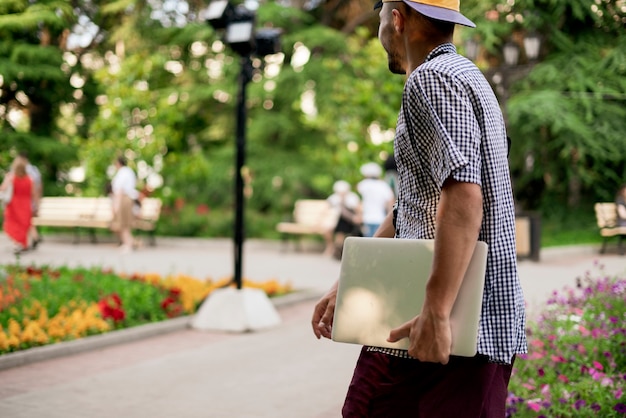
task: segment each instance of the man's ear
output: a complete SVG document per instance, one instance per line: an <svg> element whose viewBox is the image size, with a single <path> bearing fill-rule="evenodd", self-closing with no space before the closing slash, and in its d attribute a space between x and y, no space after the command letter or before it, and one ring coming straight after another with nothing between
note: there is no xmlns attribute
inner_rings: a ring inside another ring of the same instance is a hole
<svg viewBox="0 0 626 418"><path fill-rule="evenodd" d="M401 11L397 9L393 9L392 12L393 24L394 28L397 33L403 33L405 24L405 17L401 12Z"/></svg>

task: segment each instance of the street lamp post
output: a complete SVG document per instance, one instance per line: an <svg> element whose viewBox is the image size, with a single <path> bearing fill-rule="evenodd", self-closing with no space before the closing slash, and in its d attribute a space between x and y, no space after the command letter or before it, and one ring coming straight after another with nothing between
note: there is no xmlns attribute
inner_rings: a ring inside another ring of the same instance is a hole
<svg viewBox="0 0 626 418"><path fill-rule="evenodd" d="M239 82L239 89L237 99L236 138L236 159L235 200L236 206L234 232L234 274L233 279L238 290L242 288L243 245L245 236L244 225L244 207L245 203L244 192L244 183L243 172L245 164L246 148L246 121L247 117L246 106L246 90L247 84L251 81L252 71L252 62L250 54L246 54L241 57L241 68L238 80Z"/></svg>
<svg viewBox="0 0 626 418"><path fill-rule="evenodd" d="M235 190L234 255L234 271L232 283L236 284L236 289L227 287L213 291L200 307L192 321L192 326L197 329L209 330L246 331L273 326L279 324L281 319L264 291L257 289L244 289L242 276L243 268L243 246L245 237L244 220L244 177L246 149L246 89L253 76L252 56L256 55L261 57L279 52L279 30L269 29L254 31L255 16L253 11L243 6L235 7L227 0L213 0L204 13L204 18L217 31L224 31L224 42L240 56L241 69L238 78L238 90L236 108L236 129Z"/></svg>

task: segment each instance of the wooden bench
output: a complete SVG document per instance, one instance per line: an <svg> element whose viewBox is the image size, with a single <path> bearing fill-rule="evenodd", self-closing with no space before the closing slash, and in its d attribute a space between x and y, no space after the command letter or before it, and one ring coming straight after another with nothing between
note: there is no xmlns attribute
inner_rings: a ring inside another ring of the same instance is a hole
<svg viewBox="0 0 626 418"><path fill-rule="evenodd" d="M338 211L331 206L327 200L313 199L304 199L295 201L292 222L281 222L276 225L276 230L282 234L283 240L286 244L289 236L295 236L299 238L304 235L317 235L324 236L327 232L335 227L339 217Z"/></svg>
<svg viewBox="0 0 626 418"><path fill-rule="evenodd" d="M95 229L109 229L113 217L110 198L106 197L43 197L40 202L38 214L33 220L33 224L37 226L62 227L74 228L74 242L78 243L80 239L80 228L89 229L92 243L96 242ZM150 245L155 245L154 231L160 215L162 203L159 198L144 198L141 205L141 209L133 224L133 229L149 232Z"/></svg>
<svg viewBox="0 0 626 418"><path fill-rule="evenodd" d="M618 237L618 251L623 256L625 251L622 242L626 237L626 226L618 226L617 217L617 205L612 202L598 202L594 206L597 224L601 236L604 238L600 253L604 253L606 250L607 241L613 237Z"/></svg>

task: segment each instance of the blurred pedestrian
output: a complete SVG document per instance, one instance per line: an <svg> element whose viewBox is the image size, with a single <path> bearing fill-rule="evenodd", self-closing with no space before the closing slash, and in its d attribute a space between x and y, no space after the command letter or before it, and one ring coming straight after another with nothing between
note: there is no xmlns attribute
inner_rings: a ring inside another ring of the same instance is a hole
<svg viewBox="0 0 626 418"><path fill-rule="evenodd" d="M30 162L27 151L22 151L18 154L23 158L26 163L26 170L27 174L31 179L33 186L33 198L31 204L32 211L31 216L35 218L38 214L38 211L41 199L43 195L43 187L41 174L38 168ZM36 249L41 240L41 238L35 225L31 222L29 233L29 237L32 249Z"/></svg>
<svg viewBox="0 0 626 418"><path fill-rule="evenodd" d="M132 226L134 218L133 209L135 202L138 202L140 196L136 186L136 176L133 170L127 166L127 162L125 158L121 156L114 161L116 172L111 182L113 219L111 228L118 236L121 242L121 252L126 253L131 252L133 248L133 243Z"/></svg>
<svg viewBox="0 0 626 418"><path fill-rule="evenodd" d="M342 179L334 183L333 188L333 193L327 199L330 205L336 210L339 215L336 225L325 234L326 246L325 255L332 255L340 260L344 241L347 236L352 236L361 235L361 225L362 221L361 214L361 204L359 196L351 190L350 184Z"/></svg>
<svg viewBox="0 0 626 418"><path fill-rule="evenodd" d="M381 167L377 163L371 162L362 166L360 171L365 178L357 184L357 190L361 197L362 201L362 210L363 232L364 236L371 238L392 209L395 198L393 191L387 182L381 179L382 171Z"/></svg>
<svg viewBox="0 0 626 418"><path fill-rule="evenodd" d="M21 253L29 248L29 231L31 226L32 210L32 202L34 198L34 193L33 182L26 172L26 162L22 157L18 156L13 162L11 166L11 170L6 174L0 187L0 191L4 191L12 189L10 201L5 207L4 212L3 230L14 244L14 252L17 254Z"/></svg>

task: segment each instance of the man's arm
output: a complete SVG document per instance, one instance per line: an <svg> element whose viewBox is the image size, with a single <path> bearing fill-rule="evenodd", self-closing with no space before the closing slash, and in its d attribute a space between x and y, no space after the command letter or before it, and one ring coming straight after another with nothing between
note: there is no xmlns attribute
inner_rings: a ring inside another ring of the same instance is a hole
<svg viewBox="0 0 626 418"><path fill-rule="evenodd" d="M451 345L450 314L476 244L482 220L482 195L480 186L472 183L458 182L449 178L443 186L436 219L434 258L431 274L427 284L425 301L420 315L401 326L391 331L389 341L394 342L408 337L410 341L409 355L422 361L435 362L446 364L449 358Z"/></svg>
<svg viewBox="0 0 626 418"><path fill-rule="evenodd" d="M315 335L318 339L322 337L331 339L331 335L338 285L338 281L336 281L325 295L319 300L314 309L311 324ZM395 230L393 226L393 212L390 212L387 216L374 235L374 237L385 238L393 238L395 235Z"/></svg>

